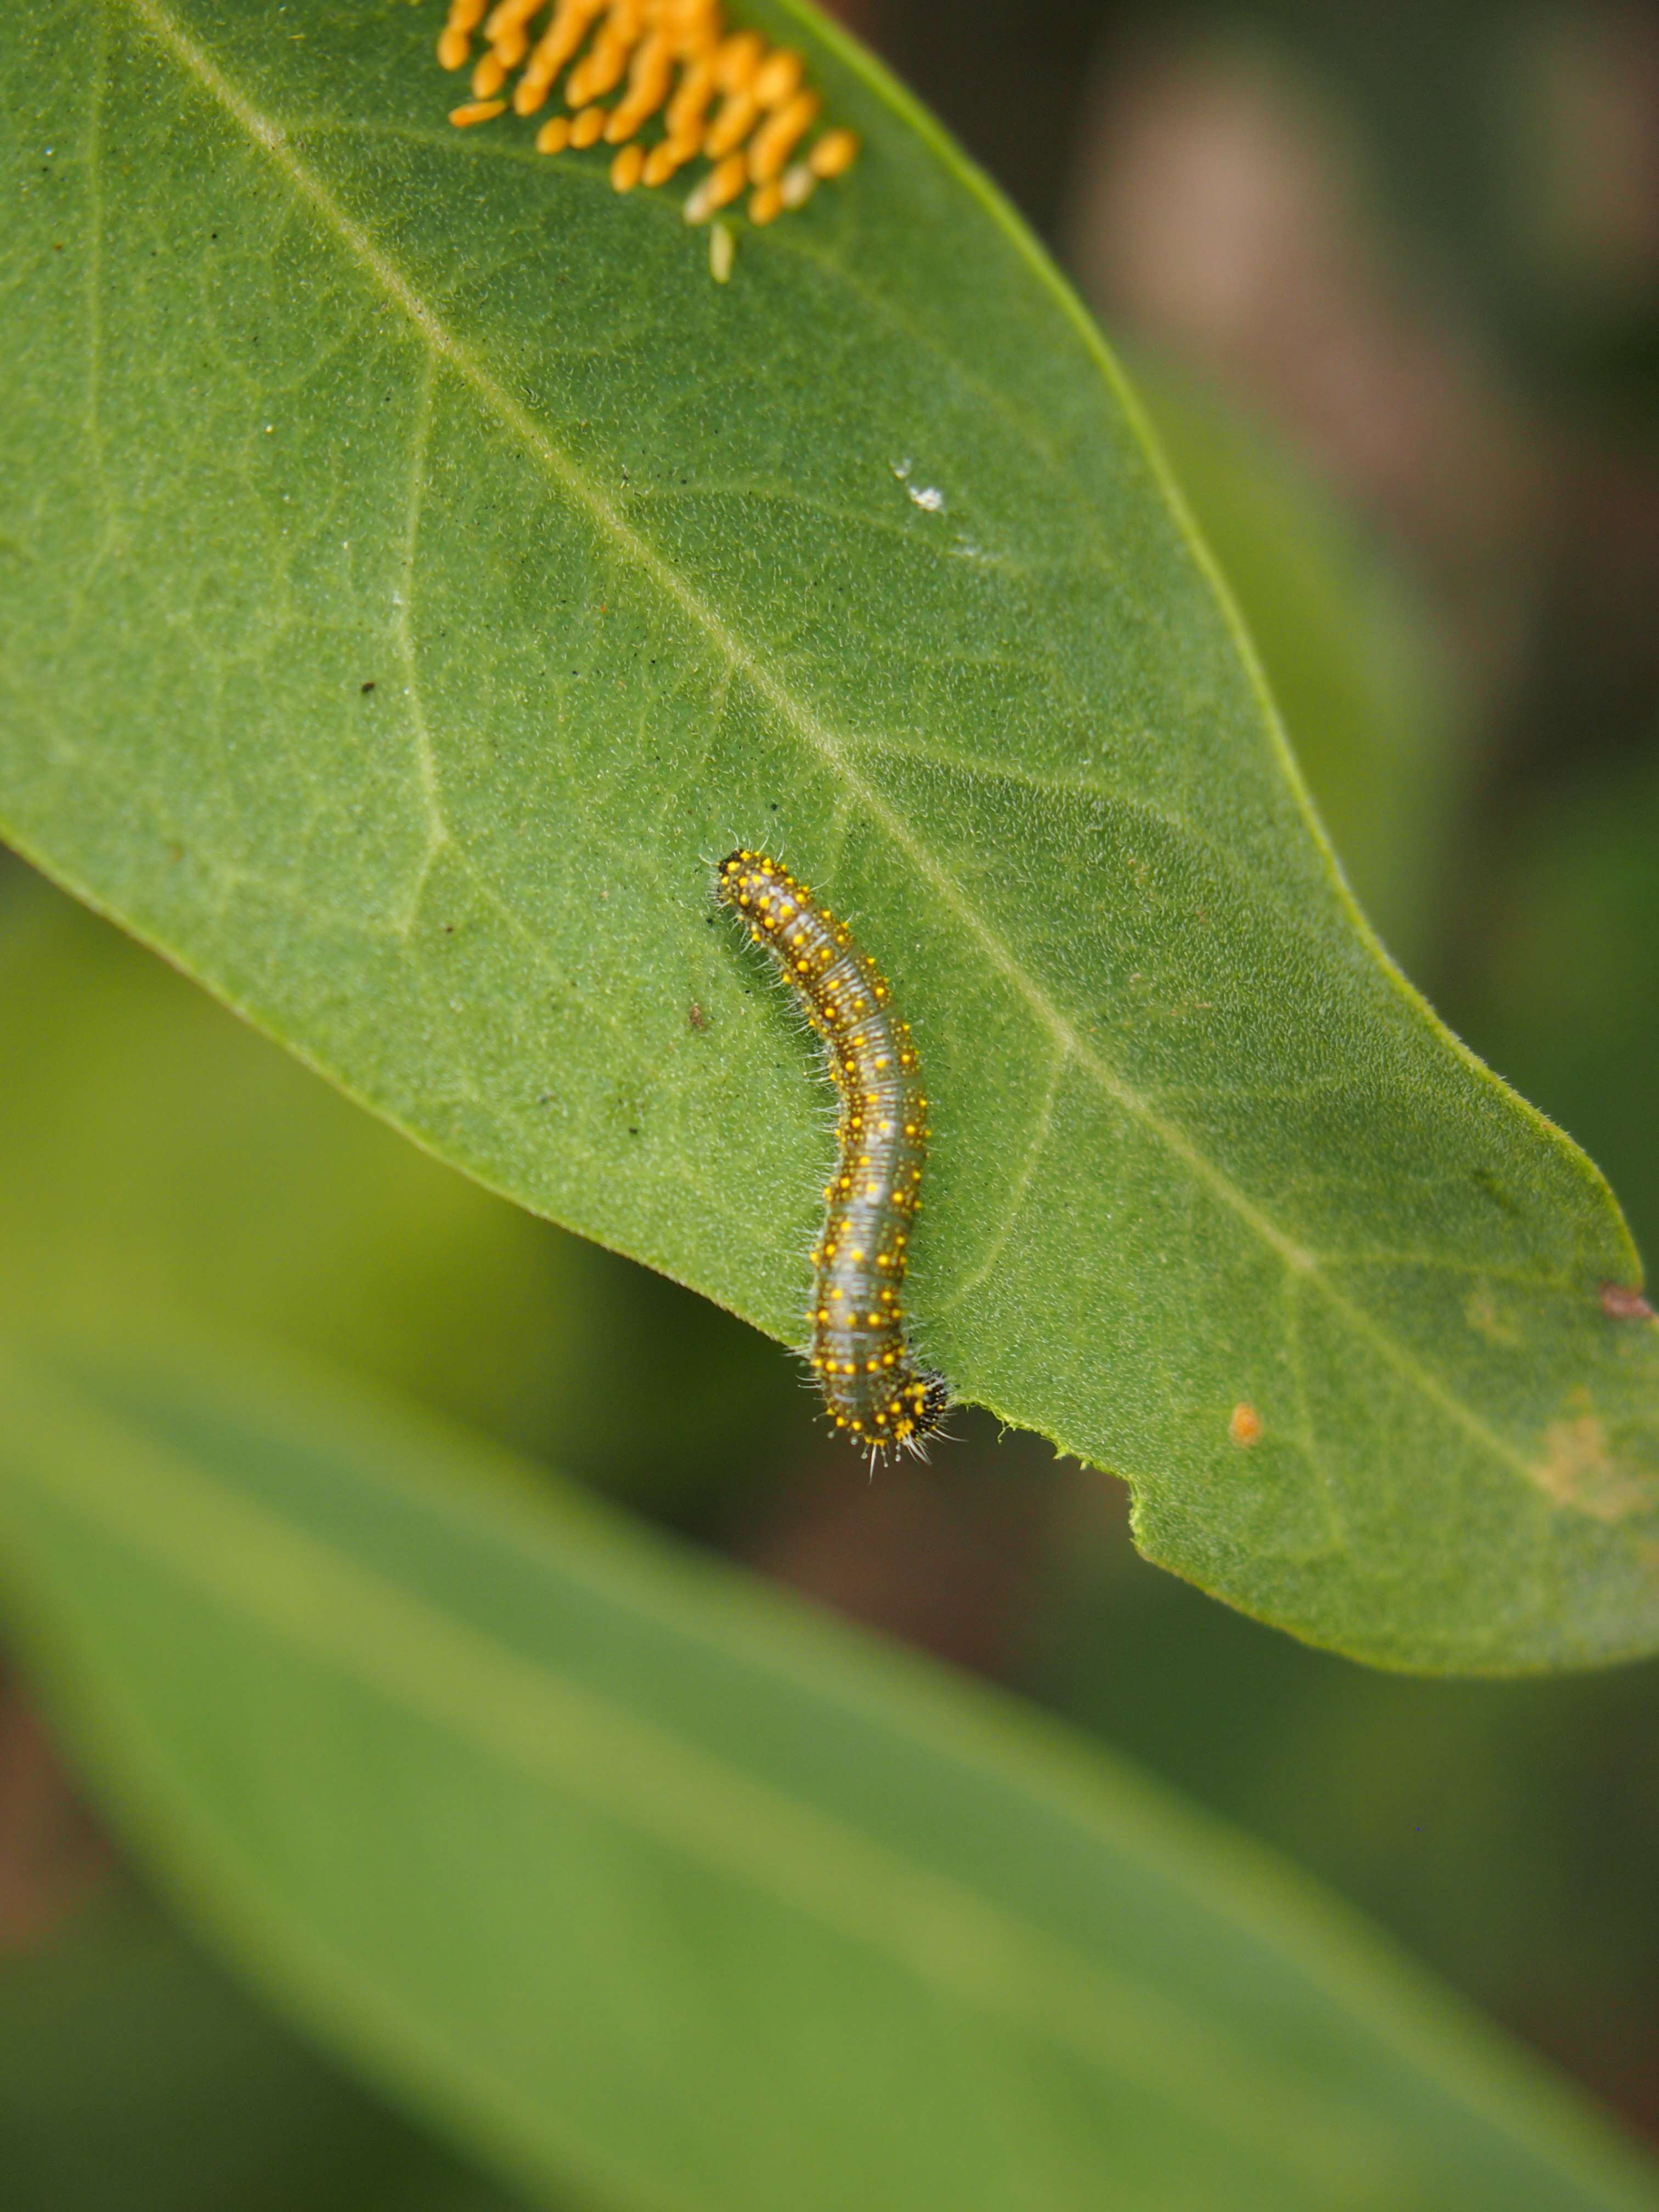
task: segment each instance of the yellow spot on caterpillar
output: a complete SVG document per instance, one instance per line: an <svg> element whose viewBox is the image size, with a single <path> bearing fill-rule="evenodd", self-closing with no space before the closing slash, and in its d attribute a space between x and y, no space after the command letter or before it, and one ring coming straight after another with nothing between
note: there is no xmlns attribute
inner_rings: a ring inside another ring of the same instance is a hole
<svg viewBox="0 0 1659 2212"><path fill-rule="evenodd" d="M776 918L771 931L757 929L822 1035L842 1097L838 1171L825 1188L827 1218L814 1254L815 1293L808 1310L811 1361L835 1425L874 1443L878 1454L937 1429L946 1396L941 1382L920 1371L905 1339L896 1285L904 1278L905 1231L898 1224L916 1211L925 1132L921 1091L914 1077L892 1073L894 1054L905 1050L903 1024L886 1008L887 986L872 961L849 947L861 984L846 997L847 973L829 974L823 954L847 934L777 863L746 852L729 857L716 873L717 895L728 906Z"/></svg>

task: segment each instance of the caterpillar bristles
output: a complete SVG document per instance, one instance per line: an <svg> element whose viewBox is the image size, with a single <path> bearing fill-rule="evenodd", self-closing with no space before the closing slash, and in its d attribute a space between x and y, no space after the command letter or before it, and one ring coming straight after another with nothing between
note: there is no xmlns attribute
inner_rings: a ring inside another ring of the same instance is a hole
<svg viewBox="0 0 1659 2212"><path fill-rule="evenodd" d="M827 1209L813 1256L815 1274L806 1356L835 1427L873 1462L899 1450L919 1451L924 1437L939 1432L949 1398L945 1382L919 1360L906 1330L902 1294L927 1155L928 1107L910 1028L892 1006L890 988L872 959L858 947L848 926L774 857L742 847L719 864L715 895L766 951L822 1041L839 1100L837 1166L823 1194Z"/></svg>

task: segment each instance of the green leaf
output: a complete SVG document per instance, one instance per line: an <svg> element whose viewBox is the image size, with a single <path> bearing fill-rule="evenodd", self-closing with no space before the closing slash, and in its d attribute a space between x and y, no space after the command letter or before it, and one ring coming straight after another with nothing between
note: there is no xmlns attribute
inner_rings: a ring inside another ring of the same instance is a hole
<svg viewBox="0 0 1659 2212"><path fill-rule="evenodd" d="M764 234L743 231L723 286L666 192L612 193L599 155L538 160L525 124L450 131L432 10L380 3L285 16L210 0L57 1L3 19L6 459L0 486L0 822L23 848L425 1144L495 1187L795 1338L824 1157L823 1103L787 1017L710 914L709 861L738 838L780 848L862 926L920 1034L937 1138L913 1302L928 1350L960 1394L1129 1479L1151 1556L1304 1636L1400 1665L1498 1669L1594 1660L1659 1644L1659 1330L1603 1311L1600 1285L1639 1279L1630 1238L1589 1163L1460 1051L1383 962L1332 870L1236 619L1091 327L1006 209L869 60L793 5L744 13L803 42L830 112L866 137L855 169Z"/></svg>
<svg viewBox="0 0 1659 2212"><path fill-rule="evenodd" d="M752 1332L661 1279L533 1219L434 1161L347 1101L129 940L14 863L0 884L0 1039L27 1039L0 1085L0 1328L23 1320L79 1328L161 1315L328 1360L524 1449L544 1452L556 1437L568 1470L666 1506L760 1480L768 1454L789 1454L811 1416L793 1371ZM755 1466L733 1451L732 1401L745 1405L744 1434L761 1446Z"/></svg>
<svg viewBox="0 0 1659 2212"><path fill-rule="evenodd" d="M0 894L0 1037L27 1043L9 1052L0 1095L0 1325L119 1326L137 1314L165 1314L321 1356L524 1446L540 1444L570 1403L574 1368L601 1348L572 1324L550 1344L544 1313L579 1304L584 1249L450 1173L350 1105L116 932L18 869Z"/></svg>
<svg viewBox="0 0 1659 2212"><path fill-rule="evenodd" d="M149 1912L125 1898L94 1912L46 1952L0 1959L0 2122L9 2212L510 2212L516 2204L404 2126L341 2079Z"/></svg>
<svg viewBox="0 0 1659 2212"><path fill-rule="evenodd" d="M58 1346L0 1356L0 1563L43 1686L133 1841L239 1957L338 2048L506 2176L553 2202L568 2188L607 2204L728 2212L951 2204L964 2212L1060 2208L1510 2212L1659 2205L1654 2176L1569 2097L1312 1890L1042 1719L636 1530L571 1492L542 1504L478 1449L385 1419L289 1376L203 1382L152 1349L141 1364Z"/></svg>

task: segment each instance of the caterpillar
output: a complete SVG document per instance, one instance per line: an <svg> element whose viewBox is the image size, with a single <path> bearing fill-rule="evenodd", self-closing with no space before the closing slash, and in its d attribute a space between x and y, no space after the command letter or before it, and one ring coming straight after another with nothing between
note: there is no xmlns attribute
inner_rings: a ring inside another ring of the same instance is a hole
<svg viewBox="0 0 1659 2212"><path fill-rule="evenodd" d="M890 988L873 960L858 948L848 929L779 862L757 852L740 848L720 864L715 896L743 919L777 964L823 1040L839 1096L839 1158L825 1194L827 1212L816 1249L808 1358L836 1427L875 1459L899 1448L921 1453L922 1438L939 1431L949 1400L946 1384L917 1362L906 1339L901 1297L927 1151L928 1105L908 1025L891 1009Z"/></svg>
<svg viewBox="0 0 1659 2212"><path fill-rule="evenodd" d="M535 143L544 155L605 143L617 148L609 174L617 192L659 185L698 157L711 164L683 204L687 222L702 223L749 190L748 218L759 227L805 204L819 182L842 174L860 150L857 135L845 128L828 129L806 146L823 102L805 82L805 58L791 47L769 47L758 33L728 31L720 0L451 0L437 58L451 72L472 60L472 34L481 23L486 49L471 70L471 98L450 111L451 125L464 128L493 121L508 108L526 118L545 106L562 74L566 109L541 125ZM647 146L637 135L661 115L661 135Z"/></svg>

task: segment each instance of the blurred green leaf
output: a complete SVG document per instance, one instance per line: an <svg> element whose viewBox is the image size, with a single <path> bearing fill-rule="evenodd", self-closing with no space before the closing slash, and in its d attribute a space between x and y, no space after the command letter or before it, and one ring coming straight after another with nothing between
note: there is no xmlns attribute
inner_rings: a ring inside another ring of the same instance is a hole
<svg viewBox="0 0 1659 2212"><path fill-rule="evenodd" d="M1659 732L1632 757L1540 795L1509 823L1504 843L1494 854L1460 987L1460 1005L1495 1065L1528 1085L1553 1117L1618 1172L1638 1239L1648 1252L1659 1248L1659 1147L1655 1141L1655 1101L1659 1094Z"/></svg>
<svg viewBox="0 0 1659 2212"><path fill-rule="evenodd" d="M1037 1616L1021 1679L1048 1704L1304 1866L1371 1914L1467 1994L1639 2115L1650 2132L1659 2115L1659 1767L1652 1753L1659 1663L1538 1681L1432 1681L1357 1668L1219 1608L1137 1559L1116 1526L1115 1501L1103 1496L1074 1520Z"/></svg>
<svg viewBox="0 0 1659 2212"><path fill-rule="evenodd" d="M1319 841L1243 638L1091 327L1004 207L876 67L805 10L763 0L744 15L803 42L831 112L866 138L857 168L789 220L740 238L733 281L716 285L670 193L612 193L599 155L539 161L526 125L450 131L430 11L381 4L288 18L209 0L125 0L89 18L62 1L3 16L6 421L0 512L0 817L21 847L438 1152L515 1198L795 1336L826 1138L803 1046L709 913L708 861L738 837L781 847L862 921L918 1029L936 1104L936 1163L915 1287L928 1347L961 1394L1130 1479L1149 1555L1306 1637L1401 1665L1498 1668L1603 1659L1659 1642L1659 1333L1605 1315L1600 1284L1635 1281L1636 1255L1589 1164L1462 1054L1376 955Z"/></svg>
<svg viewBox="0 0 1659 2212"><path fill-rule="evenodd" d="M23 877L0 895L0 1036L12 1042L0 1091L0 1317L112 1325L148 1312L190 1316L337 1361L520 1443L541 1439L550 1406L570 1397L566 1359L592 1350L576 1331L549 1327L567 1304L568 1257L583 1251L404 1143L137 947L37 880Z"/></svg>
<svg viewBox="0 0 1659 2212"><path fill-rule="evenodd" d="M327 1358L519 1446L542 1449L557 1434L572 1470L661 1505L685 1506L740 1480L758 1480L805 1413L793 1376L752 1333L656 1277L533 1220L401 1140L118 933L20 868L0 889L0 1037L23 1040L0 1087L0 1321L51 1318L82 1326L164 1312ZM735 1467L734 1433L753 1448ZM747 1402L747 1421L733 1424L732 1401Z"/></svg>
<svg viewBox="0 0 1659 2212"><path fill-rule="evenodd" d="M95 1912L46 1952L0 1960L0 2129L7 2212L509 2212L515 2203L390 2117L331 2071L148 1912L125 1899Z"/></svg>
<svg viewBox="0 0 1659 2212"><path fill-rule="evenodd" d="M204 1383L152 1353L142 1366L62 1347L5 1355L0 1484L4 1571L42 1686L131 1838L238 1955L337 2045L501 2171L546 2197L569 2185L619 2206L846 2208L1261 2208L1491 2212L1659 2204L1654 2176L1554 2087L1309 1890L1040 1720L638 1532L571 1493L539 1505L480 1451L282 1377Z"/></svg>

